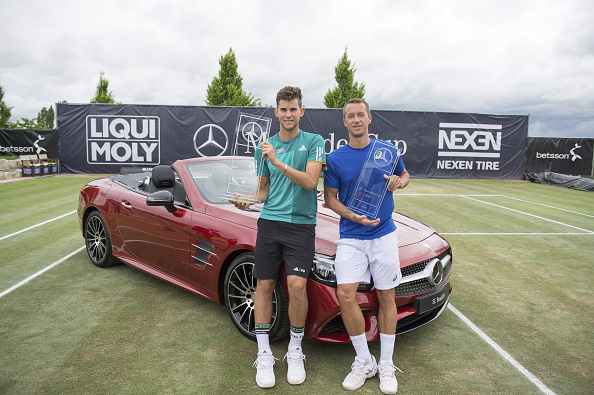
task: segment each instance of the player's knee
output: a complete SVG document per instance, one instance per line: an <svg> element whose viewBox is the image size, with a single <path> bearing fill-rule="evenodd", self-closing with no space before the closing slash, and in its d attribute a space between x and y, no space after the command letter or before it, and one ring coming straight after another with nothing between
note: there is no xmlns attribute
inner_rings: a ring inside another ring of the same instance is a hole
<svg viewBox="0 0 594 395"><path fill-rule="evenodd" d="M356 292L352 291L353 290L349 287L343 287L339 286L337 289L337 295L339 302L341 305L355 302L355 298Z"/></svg>
<svg viewBox="0 0 594 395"><path fill-rule="evenodd" d="M257 294L258 292L262 295L265 295L272 294L274 290L276 284L274 280L258 280L257 283Z"/></svg>
<svg viewBox="0 0 594 395"><path fill-rule="evenodd" d="M394 289L391 289L387 290L376 290L376 292L379 302L383 304L395 304L395 293Z"/></svg>
<svg viewBox="0 0 594 395"><path fill-rule="evenodd" d="M307 293L307 282L305 281L289 281L288 286L290 295L293 297L302 298L302 297L306 297Z"/></svg>

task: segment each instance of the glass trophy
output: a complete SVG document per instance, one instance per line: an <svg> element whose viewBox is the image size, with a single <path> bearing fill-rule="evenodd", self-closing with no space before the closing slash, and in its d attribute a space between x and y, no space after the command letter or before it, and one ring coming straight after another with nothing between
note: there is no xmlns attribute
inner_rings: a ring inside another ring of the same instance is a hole
<svg viewBox="0 0 594 395"><path fill-rule="evenodd" d="M254 165L254 161L248 161L236 157L241 156L250 156L253 158L257 147L263 142L267 140L269 136L272 119L243 113L240 113L237 121L235 135L235 143L230 164L231 166L223 193L220 198L227 201L228 199L245 201L253 203L260 203L257 199L260 181L259 180L262 170L262 165L257 170Z"/></svg>
<svg viewBox="0 0 594 395"><path fill-rule="evenodd" d="M372 145L364 163L353 194L348 203L347 208L359 215L365 215L368 219L373 220L377 219L377 215L386 193L390 179L385 179L384 175L391 177L393 174L400 155L397 147L390 143L372 138L371 143Z"/></svg>

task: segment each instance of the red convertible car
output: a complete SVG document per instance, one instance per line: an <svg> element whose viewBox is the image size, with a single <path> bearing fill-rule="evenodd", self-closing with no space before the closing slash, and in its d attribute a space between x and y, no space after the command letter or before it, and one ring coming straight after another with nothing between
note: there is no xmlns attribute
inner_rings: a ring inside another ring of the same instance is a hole
<svg viewBox="0 0 594 395"><path fill-rule="evenodd" d="M172 166L158 165L149 172L119 175L90 182L80 192L78 215L90 260L98 267L108 267L122 262L216 302L225 305L234 324L244 336L255 340L253 307L256 288L252 273L257 220L260 206L253 204L249 210L240 211L222 197L229 174L254 177L254 158L230 157L206 157L176 161ZM451 287L449 280L452 258L450 245L429 226L395 212L393 218L397 225L402 281L396 289L396 300L398 311L397 333L401 334L426 324L440 315L448 304ZM329 342L348 342L349 338L343 323L337 298L334 272L335 242L338 238L338 216L325 206L320 197L316 231L316 253L307 287L309 307L305 332L306 337ZM283 273L274 293L271 340L277 340L287 335L289 330L287 291ZM361 284L356 297L364 313L367 339L378 340L378 303L373 284Z"/></svg>

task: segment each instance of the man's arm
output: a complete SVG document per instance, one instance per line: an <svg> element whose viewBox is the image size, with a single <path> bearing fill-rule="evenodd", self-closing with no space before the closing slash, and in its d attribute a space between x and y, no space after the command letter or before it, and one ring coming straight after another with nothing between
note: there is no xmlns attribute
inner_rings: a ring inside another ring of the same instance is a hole
<svg viewBox="0 0 594 395"><path fill-rule="evenodd" d="M274 166L283 172L284 172L285 176L298 185L310 191L316 188L319 180L322 168L322 164L318 162L308 162L306 166L306 171L304 172L295 169L287 165L286 173L284 169L285 165L281 162L278 166Z"/></svg>
<svg viewBox="0 0 594 395"><path fill-rule="evenodd" d="M368 226L377 226L380 222L379 218L371 222L366 216L362 215L358 215L346 207L343 203L338 200L338 189L324 186L324 196L326 205L340 216L352 221Z"/></svg>
<svg viewBox="0 0 594 395"><path fill-rule="evenodd" d="M317 162L308 162L306 166L306 171L304 172L293 168L280 161L276 156L274 149L270 143L266 141L267 142L262 143L262 152L263 156L268 157L270 164L274 166L293 182L302 187L310 191L316 188L322 169L322 164Z"/></svg>

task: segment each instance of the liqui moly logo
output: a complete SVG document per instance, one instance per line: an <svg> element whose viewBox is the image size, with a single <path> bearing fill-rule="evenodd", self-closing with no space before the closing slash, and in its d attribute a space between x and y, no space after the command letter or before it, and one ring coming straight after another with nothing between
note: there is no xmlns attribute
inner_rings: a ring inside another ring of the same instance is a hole
<svg viewBox="0 0 594 395"><path fill-rule="evenodd" d="M89 115L86 119L87 163L92 164L122 164L155 165L160 164L160 118L153 116L113 116Z"/></svg>
<svg viewBox="0 0 594 395"><path fill-rule="evenodd" d="M497 158L500 158L501 145L502 141L502 125L492 124L449 123L439 123L439 130L438 156L447 157Z"/></svg>

